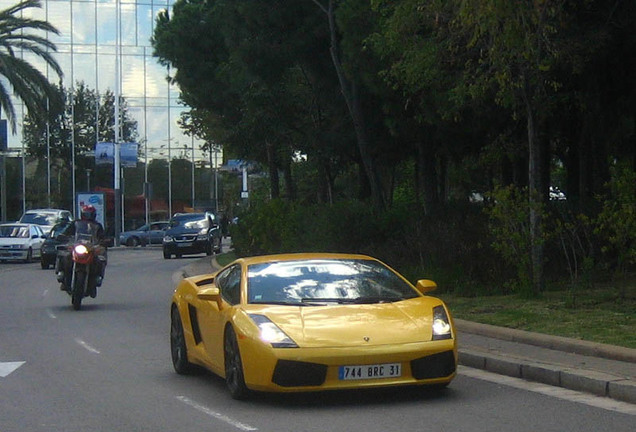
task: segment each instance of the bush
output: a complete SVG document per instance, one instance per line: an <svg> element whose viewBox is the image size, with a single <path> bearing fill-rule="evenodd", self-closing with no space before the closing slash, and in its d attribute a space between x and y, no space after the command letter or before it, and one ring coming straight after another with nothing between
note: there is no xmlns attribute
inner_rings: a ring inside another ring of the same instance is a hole
<svg viewBox="0 0 636 432"><path fill-rule="evenodd" d="M489 246L486 220L480 206L467 205L446 207L441 211L426 215L415 206L407 205L397 206L383 213L374 212L371 207L360 201L339 202L333 205L304 205L277 200L252 206L240 219L240 223L232 230L234 248L238 256L245 256L275 253L310 252L333 252L366 254L380 259L398 270L413 282L422 278L435 279L441 289L472 296L477 292L486 293L499 293L500 289L493 282L499 275L508 273Z"/></svg>

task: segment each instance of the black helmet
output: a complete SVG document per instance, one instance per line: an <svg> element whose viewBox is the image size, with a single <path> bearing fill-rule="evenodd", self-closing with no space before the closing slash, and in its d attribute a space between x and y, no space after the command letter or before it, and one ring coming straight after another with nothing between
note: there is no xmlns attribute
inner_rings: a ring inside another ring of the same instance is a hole
<svg viewBox="0 0 636 432"><path fill-rule="evenodd" d="M81 220L91 221L95 221L96 219L96 209L91 205L86 205L82 207L81 212Z"/></svg>

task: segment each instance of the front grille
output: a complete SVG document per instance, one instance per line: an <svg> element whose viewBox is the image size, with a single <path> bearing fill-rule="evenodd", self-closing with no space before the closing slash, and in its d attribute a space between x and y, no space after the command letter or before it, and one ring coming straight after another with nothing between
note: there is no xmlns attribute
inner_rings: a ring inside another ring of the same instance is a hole
<svg viewBox="0 0 636 432"><path fill-rule="evenodd" d="M411 362L411 368L413 377L418 380L448 377L450 375L455 372L456 368L455 356L453 351L447 351L416 359Z"/></svg>
<svg viewBox="0 0 636 432"><path fill-rule="evenodd" d="M318 386L323 384L325 380L327 371L327 366L322 364L284 360L278 360L274 372L272 380L275 384L285 387L314 386Z"/></svg>

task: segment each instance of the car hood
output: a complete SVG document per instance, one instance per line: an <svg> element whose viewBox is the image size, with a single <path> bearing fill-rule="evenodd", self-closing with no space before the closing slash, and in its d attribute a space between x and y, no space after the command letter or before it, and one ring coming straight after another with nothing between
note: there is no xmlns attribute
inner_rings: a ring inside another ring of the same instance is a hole
<svg viewBox="0 0 636 432"><path fill-rule="evenodd" d="M304 347L318 346L323 347L366 346L407 343L430 341L432 336L432 308L442 302L432 297L419 297L414 299L391 303L355 305L313 306L296 307L284 306L267 306L247 313L259 313L265 315L298 344Z"/></svg>
<svg viewBox="0 0 636 432"><path fill-rule="evenodd" d="M16 238L14 237L10 238L6 238L2 237L4 238L0 238L0 246L19 245L25 245L29 244L30 240L31 239L25 238Z"/></svg>

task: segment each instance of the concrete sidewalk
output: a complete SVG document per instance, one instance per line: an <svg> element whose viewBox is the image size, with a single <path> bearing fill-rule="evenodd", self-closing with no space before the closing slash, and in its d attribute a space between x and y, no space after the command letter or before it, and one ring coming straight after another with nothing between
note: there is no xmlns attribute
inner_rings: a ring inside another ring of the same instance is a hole
<svg viewBox="0 0 636 432"><path fill-rule="evenodd" d="M636 349L632 349L493 326L455 319L455 323L458 333L459 363L464 366L486 370L495 373L611 398L636 405ZM205 257L190 264L182 269L182 277L208 273L219 267L214 257Z"/></svg>

